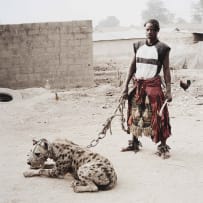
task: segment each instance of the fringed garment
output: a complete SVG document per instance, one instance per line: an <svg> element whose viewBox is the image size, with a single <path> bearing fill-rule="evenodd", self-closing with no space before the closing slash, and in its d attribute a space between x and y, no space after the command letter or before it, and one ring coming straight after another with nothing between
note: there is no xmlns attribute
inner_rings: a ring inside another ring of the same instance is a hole
<svg viewBox="0 0 203 203"><path fill-rule="evenodd" d="M157 115L163 104L165 99L164 94L161 87L161 79L159 75L151 79L141 80L134 80L134 89L130 94L128 100L128 125L131 135L138 137L143 135L150 136L155 143L166 140L170 136L171 132L171 127L169 121L169 115L167 106L166 105L161 116Z"/></svg>

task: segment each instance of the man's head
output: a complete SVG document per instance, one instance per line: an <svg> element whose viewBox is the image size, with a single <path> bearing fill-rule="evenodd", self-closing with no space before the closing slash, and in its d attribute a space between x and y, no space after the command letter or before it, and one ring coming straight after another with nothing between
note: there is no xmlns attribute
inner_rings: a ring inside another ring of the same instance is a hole
<svg viewBox="0 0 203 203"><path fill-rule="evenodd" d="M148 40L153 41L157 39L157 35L160 29L159 22L155 19L151 19L147 21L146 21L144 25L144 26L146 30L146 36Z"/></svg>

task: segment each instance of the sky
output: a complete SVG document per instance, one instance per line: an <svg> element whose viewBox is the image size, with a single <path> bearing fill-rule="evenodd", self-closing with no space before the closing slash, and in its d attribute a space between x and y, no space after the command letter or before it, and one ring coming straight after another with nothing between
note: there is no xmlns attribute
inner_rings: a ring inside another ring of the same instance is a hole
<svg viewBox="0 0 203 203"><path fill-rule="evenodd" d="M76 20L84 20L89 19L93 21L93 26L96 26L100 21L105 19L109 16L114 16L119 19L121 26L138 25L142 24L141 14L142 10L146 10L146 3L150 0L0 0L0 24L11 24L43 22L69 21ZM180 17L186 19L184 20L190 21L191 17L191 7L192 3L198 2L200 0L162 0L165 6L170 12L174 13L176 17Z"/></svg>

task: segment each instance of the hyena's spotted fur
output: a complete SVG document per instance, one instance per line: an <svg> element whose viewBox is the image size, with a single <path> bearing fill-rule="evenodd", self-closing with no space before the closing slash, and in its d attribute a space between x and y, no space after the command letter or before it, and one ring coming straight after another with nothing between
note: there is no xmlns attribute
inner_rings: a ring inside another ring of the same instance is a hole
<svg viewBox="0 0 203 203"><path fill-rule="evenodd" d="M38 176L42 175L50 177L59 177L64 175L69 172L74 176L75 180L72 184L72 186L75 192L91 192L101 190L106 190L110 189L114 187L117 181L117 176L114 169L112 165L108 159L102 156L97 153L94 153L85 148L83 148L67 140L63 141L58 141L50 143L45 139L41 139L40 141L33 141L34 147L29 155L27 163L33 168L39 170L31 170L24 172L24 176L27 177ZM50 169L43 169L44 163L48 158L52 159L55 163L54 168Z"/></svg>

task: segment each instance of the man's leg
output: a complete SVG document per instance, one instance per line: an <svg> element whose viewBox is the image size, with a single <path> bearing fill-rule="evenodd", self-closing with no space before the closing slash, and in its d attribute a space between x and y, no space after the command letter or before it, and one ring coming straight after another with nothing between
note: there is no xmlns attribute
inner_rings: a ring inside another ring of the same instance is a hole
<svg viewBox="0 0 203 203"><path fill-rule="evenodd" d="M142 145L140 141L139 141L137 137L133 136L132 140L129 140L129 143L127 147L121 149L122 152L131 151L137 152L141 149L138 147L142 147Z"/></svg>
<svg viewBox="0 0 203 203"><path fill-rule="evenodd" d="M170 148L166 143L166 139L162 139L164 140L161 140L161 144L159 145L158 145L156 154L164 159L170 158L170 151L169 153Z"/></svg>

